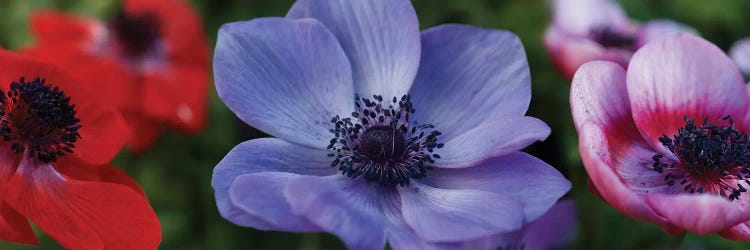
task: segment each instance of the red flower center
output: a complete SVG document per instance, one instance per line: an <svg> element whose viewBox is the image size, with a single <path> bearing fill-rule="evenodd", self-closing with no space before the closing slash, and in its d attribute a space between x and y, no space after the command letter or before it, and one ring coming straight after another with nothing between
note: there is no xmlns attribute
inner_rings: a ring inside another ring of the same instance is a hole
<svg viewBox="0 0 750 250"><path fill-rule="evenodd" d="M126 57L135 58L141 58L149 52L155 49L160 33L160 28L158 20L155 15L149 14L130 14L121 10L108 23L110 30L112 30L115 38L122 49Z"/></svg>
<svg viewBox="0 0 750 250"><path fill-rule="evenodd" d="M36 78L28 83L22 76L19 81L11 83L10 90L6 93L0 90L0 134L4 141L11 143L11 149L20 154L26 152L29 157L35 157L44 162L54 162L59 157L73 152L74 144L81 137L77 130L81 128L80 121L77 117L74 105L70 103L70 97L56 87L46 83L44 79Z"/></svg>
<svg viewBox="0 0 750 250"><path fill-rule="evenodd" d="M685 117L686 125L678 130L678 134L670 138L665 135L659 138L662 144L678 157L678 161L669 160L658 154L653 157L654 162L653 167L655 171L665 174L664 179L670 187L678 183L682 186L683 191L703 193L707 192L717 194L732 200L736 199L747 190L743 185L742 180L746 185L750 185L750 141L748 135L735 129L733 120L729 116L723 119L729 121L729 126L720 126L708 123L709 119L705 119L702 125L698 126L695 121Z"/></svg>

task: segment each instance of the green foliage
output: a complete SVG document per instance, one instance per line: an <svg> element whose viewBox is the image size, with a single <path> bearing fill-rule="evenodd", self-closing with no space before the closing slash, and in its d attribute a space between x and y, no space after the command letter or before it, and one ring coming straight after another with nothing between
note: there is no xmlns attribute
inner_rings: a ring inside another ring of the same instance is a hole
<svg viewBox="0 0 750 250"><path fill-rule="evenodd" d="M549 21L549 10L545 0L466 0L456 1L434 0L413 0L423 29L447 22L469 24L489 28L506 29L518 34L525 47L532 73L533 97L529 115L540 118L549 124L553 132L546 141L532 146L528 151L556 167L573 182L573 189L567 196L575 199L579 209L581 224L578 240L570 248L577 249L665 249L672 237L657 226L631 219L621 214L590 193L586 186L587 176L577 151L577 136L573 127L568 102L569 82L556 72L542 46L542 35ZM161 220L164 234L161 249L341 249L343 245L333 236L326 234L297 234L258 231L236 226L222 219L217 212L210 183L213 166L233 147L244 139L239 130L241 123L221 102L211 87L209 117L206 129L201 134L193 137L169 132L148 152L142 155L134 155L124 152L114 162L137 179L143 186ZM678 20L694 27L705 37L726 50L734 40L750 35L750 2L743 0L638 0L622 2L628 14L637 19L667 18ZM96 17L105 17L116 8L116 2L95 0L0 0L0 46L11 49L33 45L27 29L27 17L34 9L59 9ZM266 16L283 16L294 0L192 0L193 5L204 18L209 41L215 42L218 28L224 23ZM748 244L731 242L715 235L703 236L689 234L682 246L700 249L747 249ZM41 242L39 249L60 249L56 243L39 231ZM0 249L38 249L34 247L4 243L0 243ZM259 132L253 131L252 136L263 136Z"/></svg>

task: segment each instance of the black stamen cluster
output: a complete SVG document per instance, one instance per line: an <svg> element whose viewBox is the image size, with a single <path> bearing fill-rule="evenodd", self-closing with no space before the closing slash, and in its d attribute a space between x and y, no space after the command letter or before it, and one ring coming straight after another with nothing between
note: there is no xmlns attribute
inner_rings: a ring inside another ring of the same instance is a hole
<svg viewBox="0 0 750 250"><path fill-rule="evenodd" d="M135 57L139 57L142 56L152 49L159 37L160 33L160 28L158 20L155 15L149 14L135 15L127 13L123 10L119 10L117 14L109 21L109 27L113 32L115 37L123 47L128 55Z"/></svg>
<svg viewBox="0 0 750 250"><path fill-rule="evenodd" d="M631 36L617 31L609 27L602 27L604 28L595 29L591 31L591 36L596 42L605 47L610 48L615 48L630 49L634 48L635 43L635 39Z"/></svg>
<svg viewBox="0 0 750 250"><path fill-rule="evenodd" d="M35 157L44 162L54 162L59 157L73 152L74 144L80 137L78 131L81 127L80 121L76 116L75 106L70 103L70 98L61 90L46 83L44 79L36 78L28 83L22 76L19 81L15 81L11 83L10 89L7 93L0 90L0 103L2 107L0 111L0 135L4 141L10 142L12 150L18 153L28 152L29 157Z"/></svg>
<svg viewBox="0 0 750 250"><path fill-rule="evenodd" d="M355 97L356 111L348 118L342 118L338 115L331 120L335 127L329 131L334 134L327 149L334 151L327 156L335 157L330 166L336 167L345 175L352 178L362 176L369 182L377 182L383 186L408 185L411 179L417 179L425 177L427 171L433 168L426 163L434 163L434 158L440 158L440 155L433 153L434 148L443 148L443 144L437 143L437 137L442 134L435 130L433 125L427 124L421 125L409 124L410 117L415 111L408 95L403 96L400 100L394 97L386 109L383 105L383 97L375 94L372 99Z"/></svg>
<svg viewBox="0 0 750 250"><path fill-rule="evenodd" d="M708 123L709 119L707 117L699 127L694 121L685 116L686 125L678 130L678 134L671 138L665 135L659 138L662 144L679 158L679 162L671 162L664 160L663 155L658 154L653 157L654 162L653 167L655 171L666 174L664 178L668 185L673 186L678 180L684 191L702 193L708 191L717 193L731 200L736 199L747 190L740 181L744 180L750 186L750 137L745 133L738 131L734 128L734 120L728 116L722 119L729 122L730 126L719 126ZM679 165L679 169L674 167Z"/></svg>

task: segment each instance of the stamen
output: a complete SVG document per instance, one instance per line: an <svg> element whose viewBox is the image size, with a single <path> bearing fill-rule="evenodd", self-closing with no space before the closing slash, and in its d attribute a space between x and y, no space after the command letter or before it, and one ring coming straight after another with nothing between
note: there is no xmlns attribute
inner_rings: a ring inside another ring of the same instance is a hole
<svg viewBox="0 0 750 250"><path fill-rule="evenodd" d="M81 137L77 130L81 128L80 121L77 117L74 105L70 103L70 98L61 90L46 83L44 79L37 78L27 83L22 76L19 81L11 82L10 89L7 93L0 90L0 135L4 141L10 142L12 151L20 154L26 152L31 157L35 157L44 162L55 162L58 157L72 153L76 141Z"/></svg>
<svg viewBox="0 0 750 250"><path fill-rule="evenodd" d="M123 10L119 10L117 14L109 21L108 25L118 43L129 57L139 58L154 48L160 34L160 28L158 20L154 15L150 14L135 15L127 13Z"/></svg>
<svg viewBox="0 0 750 250"><path fill-rule="evenodd" d="M610 48L614 48L631 49L634 47L635 39L630 35L619 32L609 27L603 27L591 31L590 37L598 43L605 47Z"/></svg>
<svg viewBox="0 0 750 250"><path fill-rule="evenodd" d="M422 125L410 124L410 117L415 111L408 95L403 96L400 100L395 97L384 105L382 96L374 95L372 99L355 97L355 105L356 109L349 118L342 118L338 115L331 120L335 127L329 131L334 134L327 149L334 151L328 155L335 158L330 166L337 167L345 175L352 178L362 176L369 182L375 181L384 186L408 185L411 179L423 178L428 170L432 168L428 163L434 163L434 159L441 157L432 151L436 148L442 148L443 144L437 143L437 137L442 134L435 130L433 125L427 124Z"/></svg>
<svg viewBox="0 0 750 250"><path fill-rule="evenodd" d="M670 160L659 154L653 156L653 170L665 174L664 179L667 185L672 186L679 182L684 192L699 193L707 192L723 196L731 200L737 200L742 193L747 192L745 185L750 186L750 139L748 135L735 129L733 119L728 116L722 119L729 122L729 126L719 126L708 123L709 117L705 118L701 126L697 126L695 121L685 116L686 125L678 130L678 133L671 138L665 135L659 138L660 142L677 157L677 161Z"/></svg>

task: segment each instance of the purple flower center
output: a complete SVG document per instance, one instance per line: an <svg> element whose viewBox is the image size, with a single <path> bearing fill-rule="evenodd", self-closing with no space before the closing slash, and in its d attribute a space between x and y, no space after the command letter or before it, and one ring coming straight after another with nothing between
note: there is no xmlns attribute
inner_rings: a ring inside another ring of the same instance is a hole
<svg viewBox="0 0 750 250"><path fill-rule="evenodd" d="M123 51L126 57L135 58L141 58L154 49L160 34L160 28L158 20L154 15L150 14L135 15L127 13L121 9L108 23L109 27L113 32L114 37Z"/></svg>
<svg viewBox="0 0 750 250"><path fill-rule="evenodd" d="M35 157L44 162L54 162L59 157L73 152L74 144L80 137L78 131L81 127L74 105L70 103L70 97L56 87L46 83L44 79L36 78L28 83L22 76L19 81L11 83L10 90L6 93L0 90L0 134L5 142L11 142L11 149L19 154L27 152L30 157Z"/></svg>
<svg viewBox="0 0 750 250"><path fill-rule="evenodd" d="M591 38L601 45L607 48L618 48L625 49L629 50L634 48L635 40L631 35L625 34L609 27L604 27L595 29L590 32Z"/></svg>
<svg viewBox="0 0 750 250"><path fill-rule="evenodd" d="M510 245L498 247L497 250L523 250L525 249L525 245L521 244L522 245Z"/></svg>
<svg viewBox="0 0 750 250"><path fill-rule="evenodd" d="M384 105L382 96L375 95L372 100L355 96L356 111L348 118L342 118L338 115L331 120L335 127L330 130L334 135L327 149L335 151L327 155L335 158L330 166L337 167L345 175L352 178L362 176L369 182L377 182L383 186L408 185L411 179L417 179L425 177L427 171L431 169L430 163L434 163L434 158L441 158L432 151L436 148L442 148L443 144L437 142L437 137L442 134L435 130L433 125L428 124L420 125L410 123L410 117L415 111L408 95L403 96L400 100L393 96L391 103L386 102L387 109Z"/></svg>
<svg viewBox="0 0 750 250"><path fill-rule="evenodd" d="M660 142L674 154L679 160L673 161L657 153L653 158L654 162L653 167L655 171L663 174L668 186L681 185L683 191L694 193L702 193L706 192L716 194L734 200L747 190L742 184L750 185L750 139L748 135L735 129L733 120L728 116L722 119L729 122L729 126L721 126L708 123L709 118L705 119L702 125L698 126L694 120L690 120L685 116L686 125L678 130L678 133L671 138L665 135L659 138Z"/></svg>

